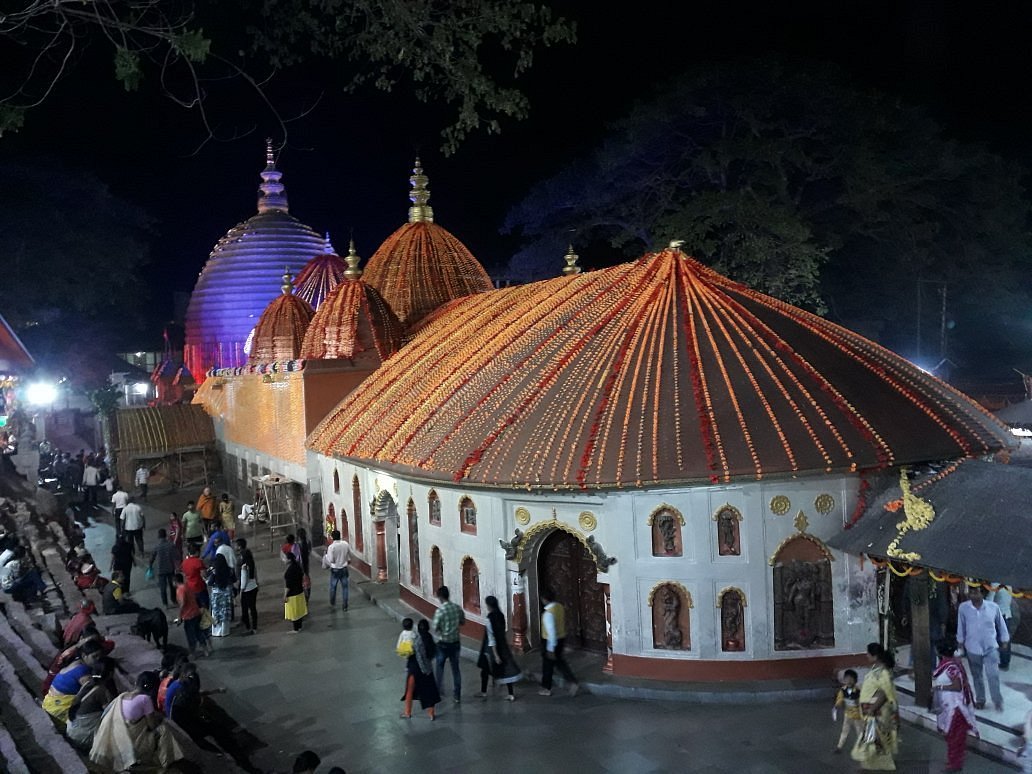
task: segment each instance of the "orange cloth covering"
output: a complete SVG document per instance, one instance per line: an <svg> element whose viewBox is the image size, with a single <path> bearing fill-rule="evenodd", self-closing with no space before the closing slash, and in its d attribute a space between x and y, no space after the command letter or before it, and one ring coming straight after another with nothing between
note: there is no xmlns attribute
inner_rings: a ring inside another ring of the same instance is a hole
<svg viewBox="0 0 1032 774"><path fill-rule="evenodd" d="M198 498L196 504L197 510L205 521L212 521L215 517L217 502L214 495L205 495L203 492Z"/></svg>

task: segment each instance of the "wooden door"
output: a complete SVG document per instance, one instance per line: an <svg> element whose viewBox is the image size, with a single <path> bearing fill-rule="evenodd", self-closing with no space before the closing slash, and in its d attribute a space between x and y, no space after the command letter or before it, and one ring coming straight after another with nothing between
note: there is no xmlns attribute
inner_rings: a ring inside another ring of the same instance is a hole
<svg viewBox="0 0 1032 774"><path fill-rule="evenodd" d="M561 530L556 530L543 542L538 560L539 588L551 587L566 610L567 646L604 653L606 649L606 630L604 597L601 586L597 581L597 570L593 559L585 547L573 536Z"/></svg>

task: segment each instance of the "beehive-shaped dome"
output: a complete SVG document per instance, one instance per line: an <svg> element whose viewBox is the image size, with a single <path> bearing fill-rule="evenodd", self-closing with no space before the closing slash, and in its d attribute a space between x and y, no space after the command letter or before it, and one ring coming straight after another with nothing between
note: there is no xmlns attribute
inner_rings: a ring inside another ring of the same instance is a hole
<svg viewBox="0 0 1032 774"><path fill-rule="evenodd" d="M314 311L308 302L292 294L293 288L290 273L284 273L282 279L281 294L271 302L262 314L254 331L248 363L252 365L295 360L300 357L302 341L314 315Z"/></svg>
<svg viewBox="0 0 1032 774"><path fill-rule="evenodd" d="M200 382L212 367L237 367L246 363L245 343L263 310L276 296L275 287L267 280L287 267L292 273L300 271L311 258L324 251L324 241L311 229L289 214L286 194L269 141L258 202L258 214L231 229L215 246L196 283L187 309L184 359L189 369Z"/></svg>
<svg viewBox="0 0 1032 774"><path fill-rule="evenodd" d="M300 354L303 359L354 359L356 355L365 352L374 353L381 362L400 348L403 329L401 323L382 296L362 279L362 271L358 268L359 258L351 241L347 261L348 268L344 280L335 287L317 311L304 338Z"/></svg>
<svg viewBox="0 0 1032 774"><path fill-rule="evenodd" d="M599 488L762 479L768 476L842 472L982 454L1008 445L1007 429L970 399L891 352L842 327L730 281L672 248L616 267L475 295L455 303L349 395L310 435L307 445L323 454L359 460L417 478L524 488Z"/></svg>
<svg viewBox="0 0 1032 774"><path fill-rule="evenodd" d="M313 309L317 310L329 294L343 279L347 270L347 264L335 251L327 233L323 252L310 260L302 269L294 280L295 295L308 302Z"/></svg>
<svg viewBox="0 0 1032 774"><path fill-rule="evenodd" d="M429 204L428 178L424 174L418 158L410 182L413 188L410 197L409 222L392 234L371 257L365 269L365 281L378 290L405 326L410 326L449 300L493 289L491 279L483 267L463 244L448 231L433 222L433 211Z"/></svg>

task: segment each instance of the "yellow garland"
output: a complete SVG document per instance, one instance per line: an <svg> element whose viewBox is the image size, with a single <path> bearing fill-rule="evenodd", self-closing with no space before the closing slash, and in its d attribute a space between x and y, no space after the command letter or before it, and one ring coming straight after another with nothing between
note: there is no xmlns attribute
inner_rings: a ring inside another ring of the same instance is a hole
<svg viewBox="0 0 1032 774"><path fill-rule="evenodd" d="M921 555L915 552L905 552L899 549L899 543L908 532L922 530L931 524L935 516L934 508L929 502L918 497L911 492L909 480L907 476L907 467L902 467L900 477L900 487L902 491L905 519L897 524L898 534L887 547L887 554L892 557L912 561L917 561L921 560Z"/></svg>

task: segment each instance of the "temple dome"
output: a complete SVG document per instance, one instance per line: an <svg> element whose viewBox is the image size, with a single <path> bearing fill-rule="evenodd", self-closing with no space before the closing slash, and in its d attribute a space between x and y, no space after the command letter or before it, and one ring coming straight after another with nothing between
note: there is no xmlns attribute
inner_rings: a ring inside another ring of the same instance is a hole
<svg viewBox="0 0 1032 774"><path fill-rule="evenodd" d="M351 242L347 262L349 266L342 281L333 289L316 312L305 336L300 355L305 359L353 359L363 352L374 353L380 362L401 348L403 326L382 296L362 279L362 271L358 269L359 259Z"/></svg>
<svg viewBox="0 0 1032 774"><path fill-rule="evenodd" d="M464 244L448 231L433 222L433 212L428 203L427 179L417 158L410 182L413 187L410 197L409 221L386 239L370 259L365 270L365 280L380 292L403 324L409 327L444 303L457 298L491 290L493 286L489 275Z"/></svg>
<svg viewBox="0 0 1032 774"><path fill-rule="evenodd" d="M292 294L293 287L289 273L285 273L282 278L281 295L275 298L266 308L262 314L254 331L248 363L252 365L262 363L268 363L297 360L300 356L302 342L315 313L308 302Z"/></svg>
<svg viewBox="0 0 1032 774"><path fill-rule="evenodd" d="M324 240L310 228L289 214L287 199L269 142L258 202L258 214L232 228L215 246L196 283L187 309L184 359L191 372L200 382L211 367L240 367L247 359L244 346L261 313L275 297L275 287L268 279L286 268L293 273L299 272L312 257L324 251Z"/></svg>
<svg viewBox="0 0 1032 774"><path fill-rule="evenodd" d="M628 264L475 295L454 304L348 396L309 436L308 445L322 454L356 460L418 479L525 488L586 489L688 483L717 483L816 473L851 472L916 462L980 455L1009 445L1007 429L973 401L893 353L838 325L732 282L673 248Z"/></svg>
<svg viewBox="0 0 1032 774"><path fill-rule="evenodd" d="M294 280L295 295L309 303L316 311L330 293L343 278L347 269L347 263L335 252L327 233L323 252L314 257L303 267Z"/></svg>

